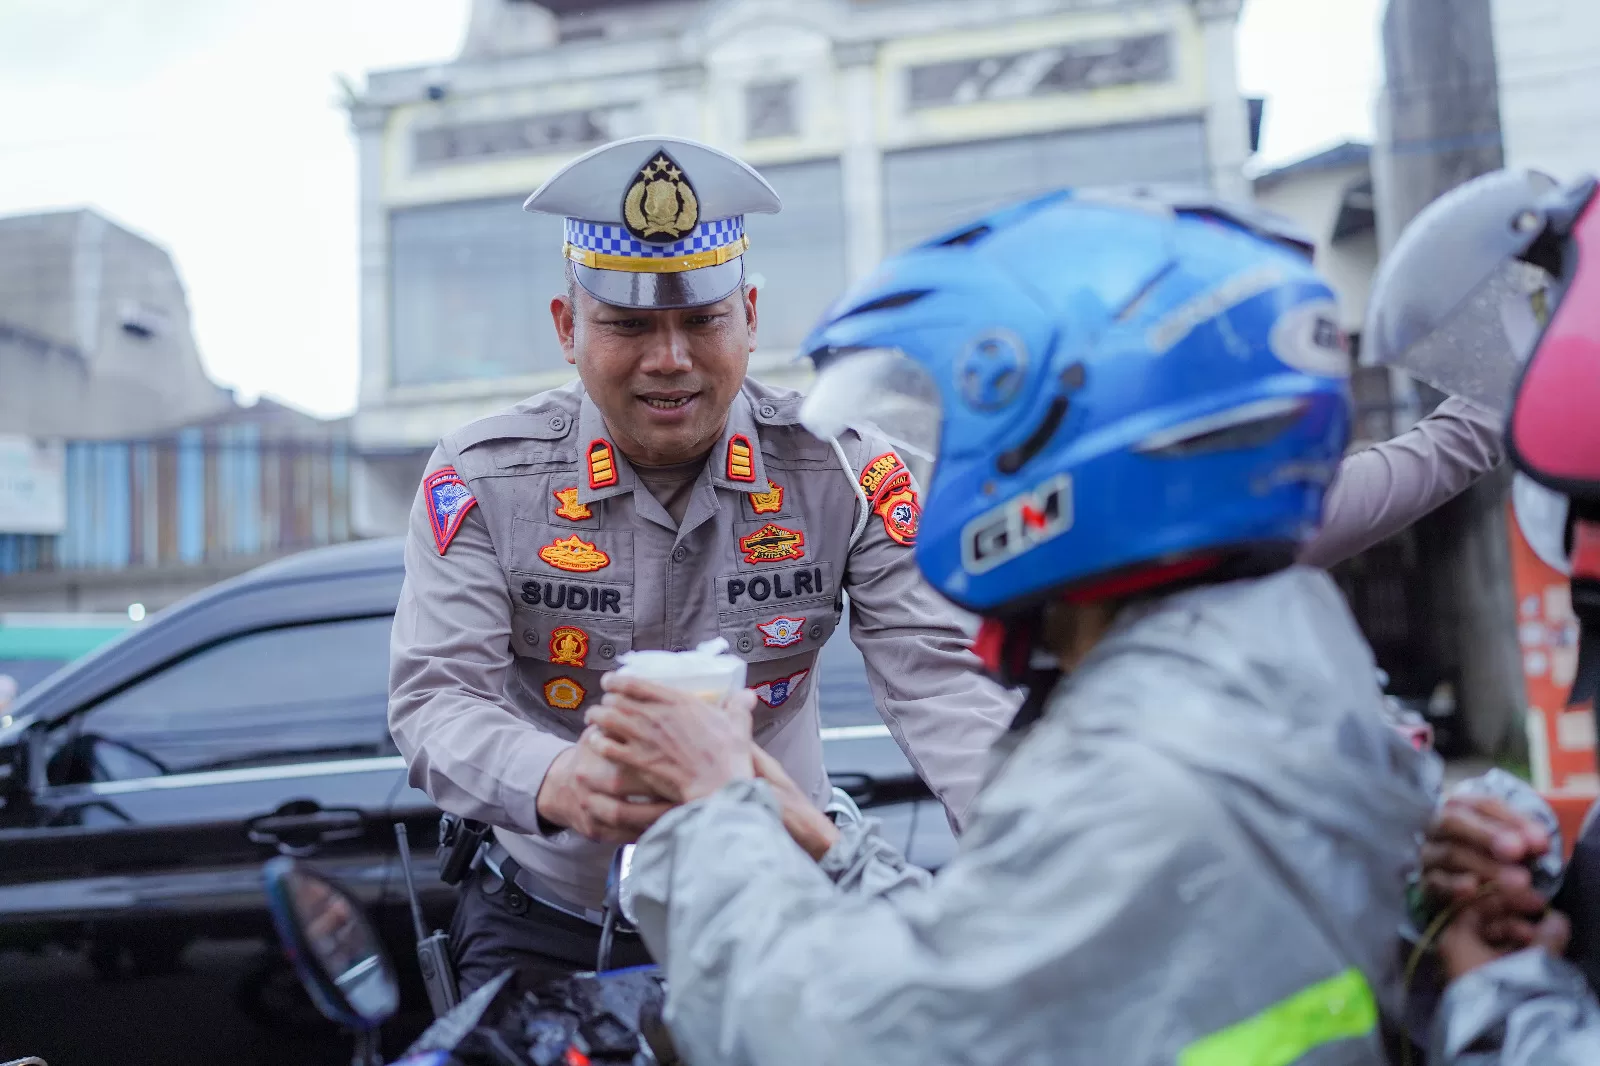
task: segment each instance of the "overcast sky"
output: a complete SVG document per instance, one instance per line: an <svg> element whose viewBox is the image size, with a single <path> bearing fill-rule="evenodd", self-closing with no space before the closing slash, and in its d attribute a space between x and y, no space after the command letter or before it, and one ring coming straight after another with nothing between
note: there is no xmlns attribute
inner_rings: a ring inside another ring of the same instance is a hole
<svg viewBox="0 0 1600 1066"><path fill-rule="evenodd" d="M187 286L198 344L211 377L249 397L267 393L322 415L346 413L356 404L356 164L335 76L360 84L367 69L435 62L453 56L465 24L468 0L0 0L0 214L89 205L170 249ZM1370 138L1372 100L1378 84L1377 37L1381 0L1246 0L1238 50L1242 88L1269 98L1261 162L1282 162L1344 138Z"/></svg>

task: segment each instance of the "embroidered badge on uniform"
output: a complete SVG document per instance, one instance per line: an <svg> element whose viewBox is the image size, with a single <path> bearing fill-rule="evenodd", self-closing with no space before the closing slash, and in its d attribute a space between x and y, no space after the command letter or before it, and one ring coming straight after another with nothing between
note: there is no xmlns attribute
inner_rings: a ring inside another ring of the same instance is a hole
<svg viewBox="0 0 1600 1066"><path fill-rule="evenodd" d="M891 451L883 454L870 461L861 473L859 482L869 501L876 501L878 494L890 477L903 468L903 464L897 454Z"/></svg>
<svg viewBox="0 0 1600 1066"><path fill-rule="evenodd" d="M553 494L561 505L554 510L556 516L575 521L592 518L592 511L590 507L578 501L579 488L570 488L554 490Z"/></svg>
<svg viewBox="0 0 1600 1066"><path fill-rule="evenodd" d="M809 672L809 669L803 669L787 677L764 683L752 689L761 703L774 708L781 706L800 685Z"/></svg>
<svg viewBox="0 0 1600 1066"><path fill-rule="evenodd" d="M753 451L749 438L741 434L734 434L729 439L727 455L727 468L726 475L729 480L743 482L753 482L755 478L753 463Z"/></svg>
<svg viewBox="0 0 1600 1066"><path fill-rule="evenodd" d="M552 679L545 683L543 690L547 704L553 708L564 710L574 710L580 707L586 696L586 691L583 686L573 679L565 676Z"/></svg>
<svg viewBox="0 0 1600 1066"><path fill-rule="evenodd" d="M745 561L751 563L764 563L800 559L804 556L804 536L802 532L788 529L773 523L768 523L759 529L739 540L738 545L744 556Z"/></svg>
<svg viewBox="0 0 1600 1066"><path fill-rule="evenodd" d="M758 624L757 628L763 633L763 643L766 647L779 648L787 647L797 643L804 639L804 630L805 618L780 616L768 622Z"/></svg>
<svg viewBox="0 0 1600 1066"><path fill-rule="evenodd" d="M575 572L593 572L604 568L610 564L610 556L591 542L584 541L578 535L574 534L566 538L558 539L538 551L541 559L551 566L564 571Z"/></svg>
<svg viewBox="0 0 1600 1066"><path fill-rule="evenodd" d="M769 479L769 491L760 493L753 493L748 496L754 514L759 515L779 513L782 509L784 496L784 487Z"/></svg>
<svg viewBox="0 0 1600 1066"><path fill-rule="evenodd" d="M549 642L550 662L561 665L566 665L580 668L584 667L589 644L588 634L580 628L573 626L559 626L552 631Z"/></svg>
<svg viewBox="0 0 1600 1066"><path fill-rule="evenodd" d="M902 545L914 546L920 520L921 512L917 494L912 484L909 472L903 471L883 486L873 511L881 517L885 530L891 539Z"/></svg>
<svg viewBox="0 0 1600 1066"><path fill-rule="evenodd" d="M476 499L453 467L445 467L430 474L424 479L423 488L430 519L430 524L438 552L443 556L469 511L476 503Z"/></svg>
<svg viewBox="0 0 1600 1066"><path fill-rule="evenodd" d="M589 488L594 489L608 487L617 484L618 474L611 445L605 439L596 439L588 447L588 472Z"/></svg>

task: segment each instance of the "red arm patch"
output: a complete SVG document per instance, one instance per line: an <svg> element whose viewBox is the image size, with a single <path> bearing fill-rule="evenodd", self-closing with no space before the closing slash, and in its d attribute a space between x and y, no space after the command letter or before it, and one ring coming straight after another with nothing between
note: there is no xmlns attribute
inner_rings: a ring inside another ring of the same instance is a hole
<svg viewBox="0 0 1600 1066"><path fill-rule="evenodd" d="M423 482L423 490L429 514L430 525L438 552L443 556L469 511L477 501L453 467L445 467L428 475Z"/></svg>

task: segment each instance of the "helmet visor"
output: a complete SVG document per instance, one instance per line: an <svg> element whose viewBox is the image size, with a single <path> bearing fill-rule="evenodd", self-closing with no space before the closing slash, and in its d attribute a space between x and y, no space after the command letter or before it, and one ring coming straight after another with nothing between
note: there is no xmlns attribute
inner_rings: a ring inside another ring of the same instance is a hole
<svg viewBox="0 0 1600 1066"><path fill-rule="evenodd" d="M835 438L847 428L888 439L920 484L927 485L937 458L943 407L938 387L924 366L899 350L878 348L852 352L829 360L820 370L801 407L801 421L813 434L825 439Z"/></svg>
<svg viewBox="0 0 1600 1066"><path fill-rule="evenodd" d="M1397 367L1443 391L1469 399L1499 412L1507 412L1520 368L1538 337L1542 310L1555 280L1542 269L1520 258L1546 229L1549 214L1560 206L1559 188L1549 176L1531 171L1499 171L1471 181L1432 203L1409 225L1379 270L1362 344L1375 363Z"/></svg>

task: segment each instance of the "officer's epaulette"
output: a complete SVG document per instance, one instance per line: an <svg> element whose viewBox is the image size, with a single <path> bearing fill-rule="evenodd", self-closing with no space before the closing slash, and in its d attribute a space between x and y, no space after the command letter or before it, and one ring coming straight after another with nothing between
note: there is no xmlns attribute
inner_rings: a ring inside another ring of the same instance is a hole
<svg viewBox="0 0 1600 1066"><path fill-rule="evenodd" d="M564 438L573 428L576 419L552 403L530 410L513 410L487 416L468 424L447 437L444 442L457 454L476 445L495 440L535 439L540 440L558 440Z"/></svg>

